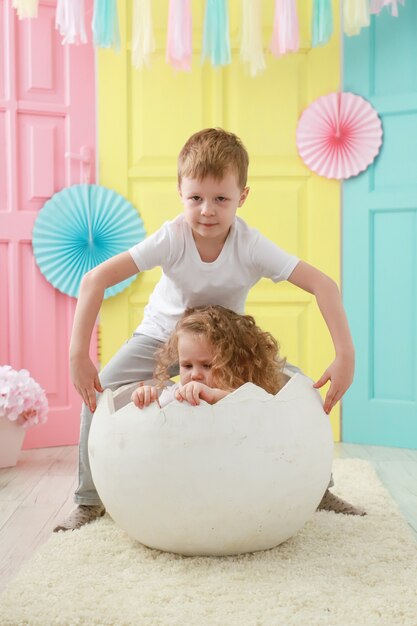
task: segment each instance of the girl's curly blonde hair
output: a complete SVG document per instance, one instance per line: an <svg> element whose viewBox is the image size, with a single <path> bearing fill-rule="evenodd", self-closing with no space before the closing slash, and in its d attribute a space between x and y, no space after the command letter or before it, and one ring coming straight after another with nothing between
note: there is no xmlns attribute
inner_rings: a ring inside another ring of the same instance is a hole
<svg viewBox="0 0 417 626"><path fill-rule="evenodd" d="M240 315L224 307L217 305L192 308L186 310L166 343L156 354L157 363L154 374L161 387L169 377L169 369L178 363L178 338L180 334L186 332L205 337L212 348L213 354L212 368L211 368L214 384L223 390L233 390L249 381L275 395L283 386L285 381L283 370L286 360L279 357L279 345L273 336L268 332L263 331L257 326L253 317L249 315Z"/></svg>

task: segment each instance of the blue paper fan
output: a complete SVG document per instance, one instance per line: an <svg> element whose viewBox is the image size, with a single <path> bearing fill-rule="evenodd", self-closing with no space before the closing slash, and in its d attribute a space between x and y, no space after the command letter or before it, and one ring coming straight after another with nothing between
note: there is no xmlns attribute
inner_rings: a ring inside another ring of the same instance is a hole
<svg viewBox="0 0 417 626"><path fill-rule="evenodd" d="M33 232L33 248L36 261L43 275L58 290L70 296L77 297L83 275L97 265L143 240L146 235L142 219L128 200L119 194L103 186L82 184L63 189L46 202L35 222ZM104 298L107 298L121 292L135 279L135 275L105 290Z"/></svg>

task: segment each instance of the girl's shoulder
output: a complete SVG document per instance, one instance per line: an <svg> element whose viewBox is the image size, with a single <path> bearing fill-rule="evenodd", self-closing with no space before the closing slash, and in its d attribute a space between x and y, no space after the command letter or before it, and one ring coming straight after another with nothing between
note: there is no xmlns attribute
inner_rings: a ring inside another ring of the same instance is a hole
<svg viewBox="0 0 417 626"><path fill-rule="evenodd" d="M158 400L159 402L160 408L164 408L168 404L175 400L175 393L179 386L178 383L171 384L167 381L167 386L163 389L160 395Z"/></svg>

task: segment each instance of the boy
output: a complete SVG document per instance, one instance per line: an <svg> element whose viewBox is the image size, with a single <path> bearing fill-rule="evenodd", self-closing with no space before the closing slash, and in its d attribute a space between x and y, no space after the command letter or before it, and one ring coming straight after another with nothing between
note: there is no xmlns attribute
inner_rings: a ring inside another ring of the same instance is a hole
<svg viewBox="0 0 417 626"><path fill-rule="evenodd" d="M269 277L275 282L287 280L315 296L334 343L336 357L314 386L318 388L331 381L323 409L328 413L351 385L354 369L354 350L338 287L332 279L313 267L282 250L236 216L237 209L243 205L249 193L246 183L249 159L245 148L235 135L220 129L206 129L192 135L181 150L178 161L178 189L184 208L183 213L142 242L91 270L83 278L76 310L70 348L70 364L73 384L85 402L81 415L79 484L74 501L79 505L55 531L74 529L103 515L104 510L94 486L89 465L87 443L92 414L96 407L96 392L102 392L104 386L114 390L127 383L152 378L155 352L168 338L185 309L212 304L217 304L243 314L245 301L250 288L262 277ZM102 302L105 289L136 273L160 265L164 271L156 286L145 309L144 318L132 337L115 355L99 375L89 356L90 337ZM364 513L327 491L319 508L358 515Z"/></svg>

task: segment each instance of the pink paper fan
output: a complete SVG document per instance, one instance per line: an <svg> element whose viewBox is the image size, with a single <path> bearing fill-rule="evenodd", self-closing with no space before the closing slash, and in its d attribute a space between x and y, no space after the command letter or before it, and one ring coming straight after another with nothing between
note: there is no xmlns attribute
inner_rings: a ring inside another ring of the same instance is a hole
<svg viewBox="0 0 417 626"><path fill-rule="evenodd" d="M299 154L307 166L316 173L327 178L346 179L363 171L372 163L379 151L382 141L382 125L377 113L370 103L359 96L346 92L333 93L320 97L304 110L297 125L296 141Z"/></svg>

